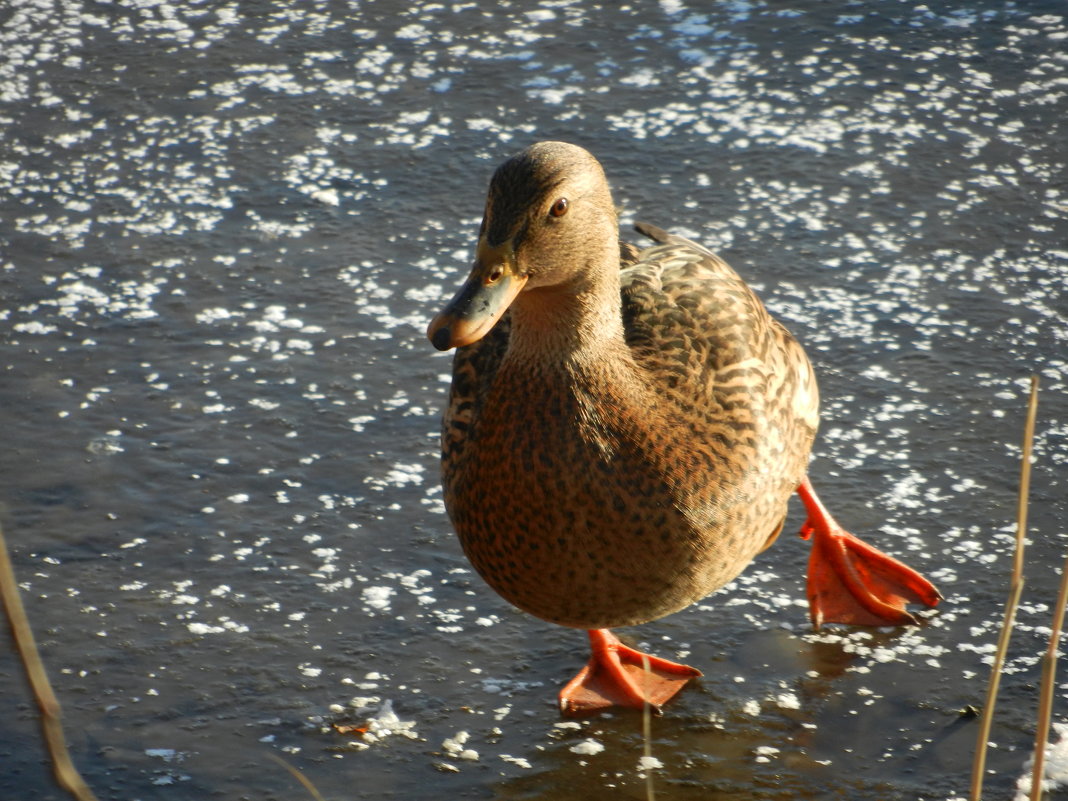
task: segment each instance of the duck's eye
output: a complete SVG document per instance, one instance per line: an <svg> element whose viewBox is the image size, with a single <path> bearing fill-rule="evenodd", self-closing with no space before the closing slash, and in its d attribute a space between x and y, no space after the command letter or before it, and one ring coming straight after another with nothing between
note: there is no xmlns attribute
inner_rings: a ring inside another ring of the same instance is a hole
<svg viewBox="0 0 1068 801"><path fill-rule="evenodd" d="M557 218L566 214L569 208L569 202L567 198L561 197L554 202L550 209L550 215Z"/></svg>

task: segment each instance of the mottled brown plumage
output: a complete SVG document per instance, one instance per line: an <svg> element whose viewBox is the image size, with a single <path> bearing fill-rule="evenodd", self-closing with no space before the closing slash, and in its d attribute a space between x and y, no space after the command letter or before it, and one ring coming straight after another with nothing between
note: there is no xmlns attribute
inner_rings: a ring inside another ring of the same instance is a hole
<svg viewBox="0 0 1068 801"><path fill-rule="evenodd" d="M475 267L462 290L428 331L437 348L458 347L442 436L445 503L466 554L481 576L510 603L547 621L588 630L646 622L682 609L733 579L781 530L789 497L802 484L817 424L818 396L814 374L802 348L726 263L696 243L649 226L638 227L657 243L643 250L620 244L616 214L601 166L588 152L572 145L550 142L532 146L498 168L491 181Z"/></svg>
<svg viewBox="0 0 1068 801"><path fill-rule="evenodd" d="M488 336L456 352L453 385L443 431L443 470L446 505L469 559L491 586L517 607L555 623L588 629L641 623L677 611L733 579L782 525L788 499L802 479L817 423L817 394L811 368L800 346L767 312L757 297L726 263L697 244L656 231L663 243L646 249L622 269L618 238L607 248L588 239L574 207L565 218L573 229L552 242L585 266L583 277L606 308L579 307L563 325L574 331L586 316L606 312L618 321L608 337L549 337L537 326L513 327L513 318L522 316L523 295ZM524 211L573 193L557 165L562 145L548 144L535 151L537 157L504 164L491 183L486 231L500 240L525 224ZM616 215L607 198L587 209L615 233ZM595 161L579 158L575 167L603 182ZM518 184L524 203L513 202Z"/></svg>

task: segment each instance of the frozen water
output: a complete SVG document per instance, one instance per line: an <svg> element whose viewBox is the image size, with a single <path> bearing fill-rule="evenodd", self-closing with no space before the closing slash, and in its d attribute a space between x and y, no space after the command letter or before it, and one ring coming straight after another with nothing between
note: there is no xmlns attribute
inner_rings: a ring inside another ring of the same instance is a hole
<svg viewBox="0 0 1068 801"><path fill-rule="evenodd" d="M759 786L799 795L941 800L964 796L976 728L961 710L981 703L1007 586L1027 375L1041 374L1026 595L1004 680L987 793L1009 798L1027 770L1037 677L1068 537L1064 467L1068 460L1068 193L1063 182L1068 156L1068 14L1056 0L942 6L883 1L847 6L755 2L624 4L547 1L203 4L45 0L13 4L0 23L0 417L0 505L25 599L61 701L75 759L101 797L292 797L293 778L266 755L280 751L331 799L351 796L355 778L368 797L595 797L644 794L640 718L623 712L558 726L554 689L584 662L583 636L517 614L470 571L448 526L437 476L437 429L450 364L424 341L425 324L467 271L490 172L504 156L539 137L587 145L606 165L626 226L640 218L702 240L737 267L810 351L820 376L824 416L811 476L843 523L937 579L947 600L916 629L808 631L804 597L805 544L787 535L728 588L686 611L628 633L705 671L653 725L657 783L680 800ZM1 797L54 795L18 666L10 648L0 670ZM1056 731L1068 725L1068 710L1057 700Z"/></svg>

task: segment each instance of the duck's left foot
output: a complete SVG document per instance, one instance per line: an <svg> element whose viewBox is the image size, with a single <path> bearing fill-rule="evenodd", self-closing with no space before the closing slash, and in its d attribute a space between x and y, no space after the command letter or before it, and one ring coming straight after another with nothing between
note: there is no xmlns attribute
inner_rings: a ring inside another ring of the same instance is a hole
<svg viewBox="0 0 1068 801"><path fill-rule="evenodd" d="M644 707L647 702L658 714L662 705L675 695L691 678L703 675L697 669L640 652L623 644L608 629L588 630L592 653L591 658L585 667L559 692L560 711L565 715L580 715L614 706Z"/></svg>
<svg viewBox="0 0 1068 801"><path fill-rule="evenodd" d="M823 622L836 622L857 625L884 626L918 622L905 608L907 603L920 603L930 607L937 605L942 596L930 581L904 564L862 541L840 527L819 500L806 477L797 490L807 509L808 519L800 531L804 539L813 538L808 570L808 595L811 619L817 629Z"/></svg>

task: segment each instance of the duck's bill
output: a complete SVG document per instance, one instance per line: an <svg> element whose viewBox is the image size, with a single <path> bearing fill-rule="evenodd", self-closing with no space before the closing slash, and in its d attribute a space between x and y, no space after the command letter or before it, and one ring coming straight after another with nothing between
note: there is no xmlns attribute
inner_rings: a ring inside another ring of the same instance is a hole
<svg viewBox="0 0 1068 801"><path fill-rule="evenodd" d="M479 261L466 281L454 298L433 319L429 325L427 335L434 347L442 351L471 344L479 340L490 331L525 285L528 277L515 275L511 270L498 263L487 266Z"/></svg>

